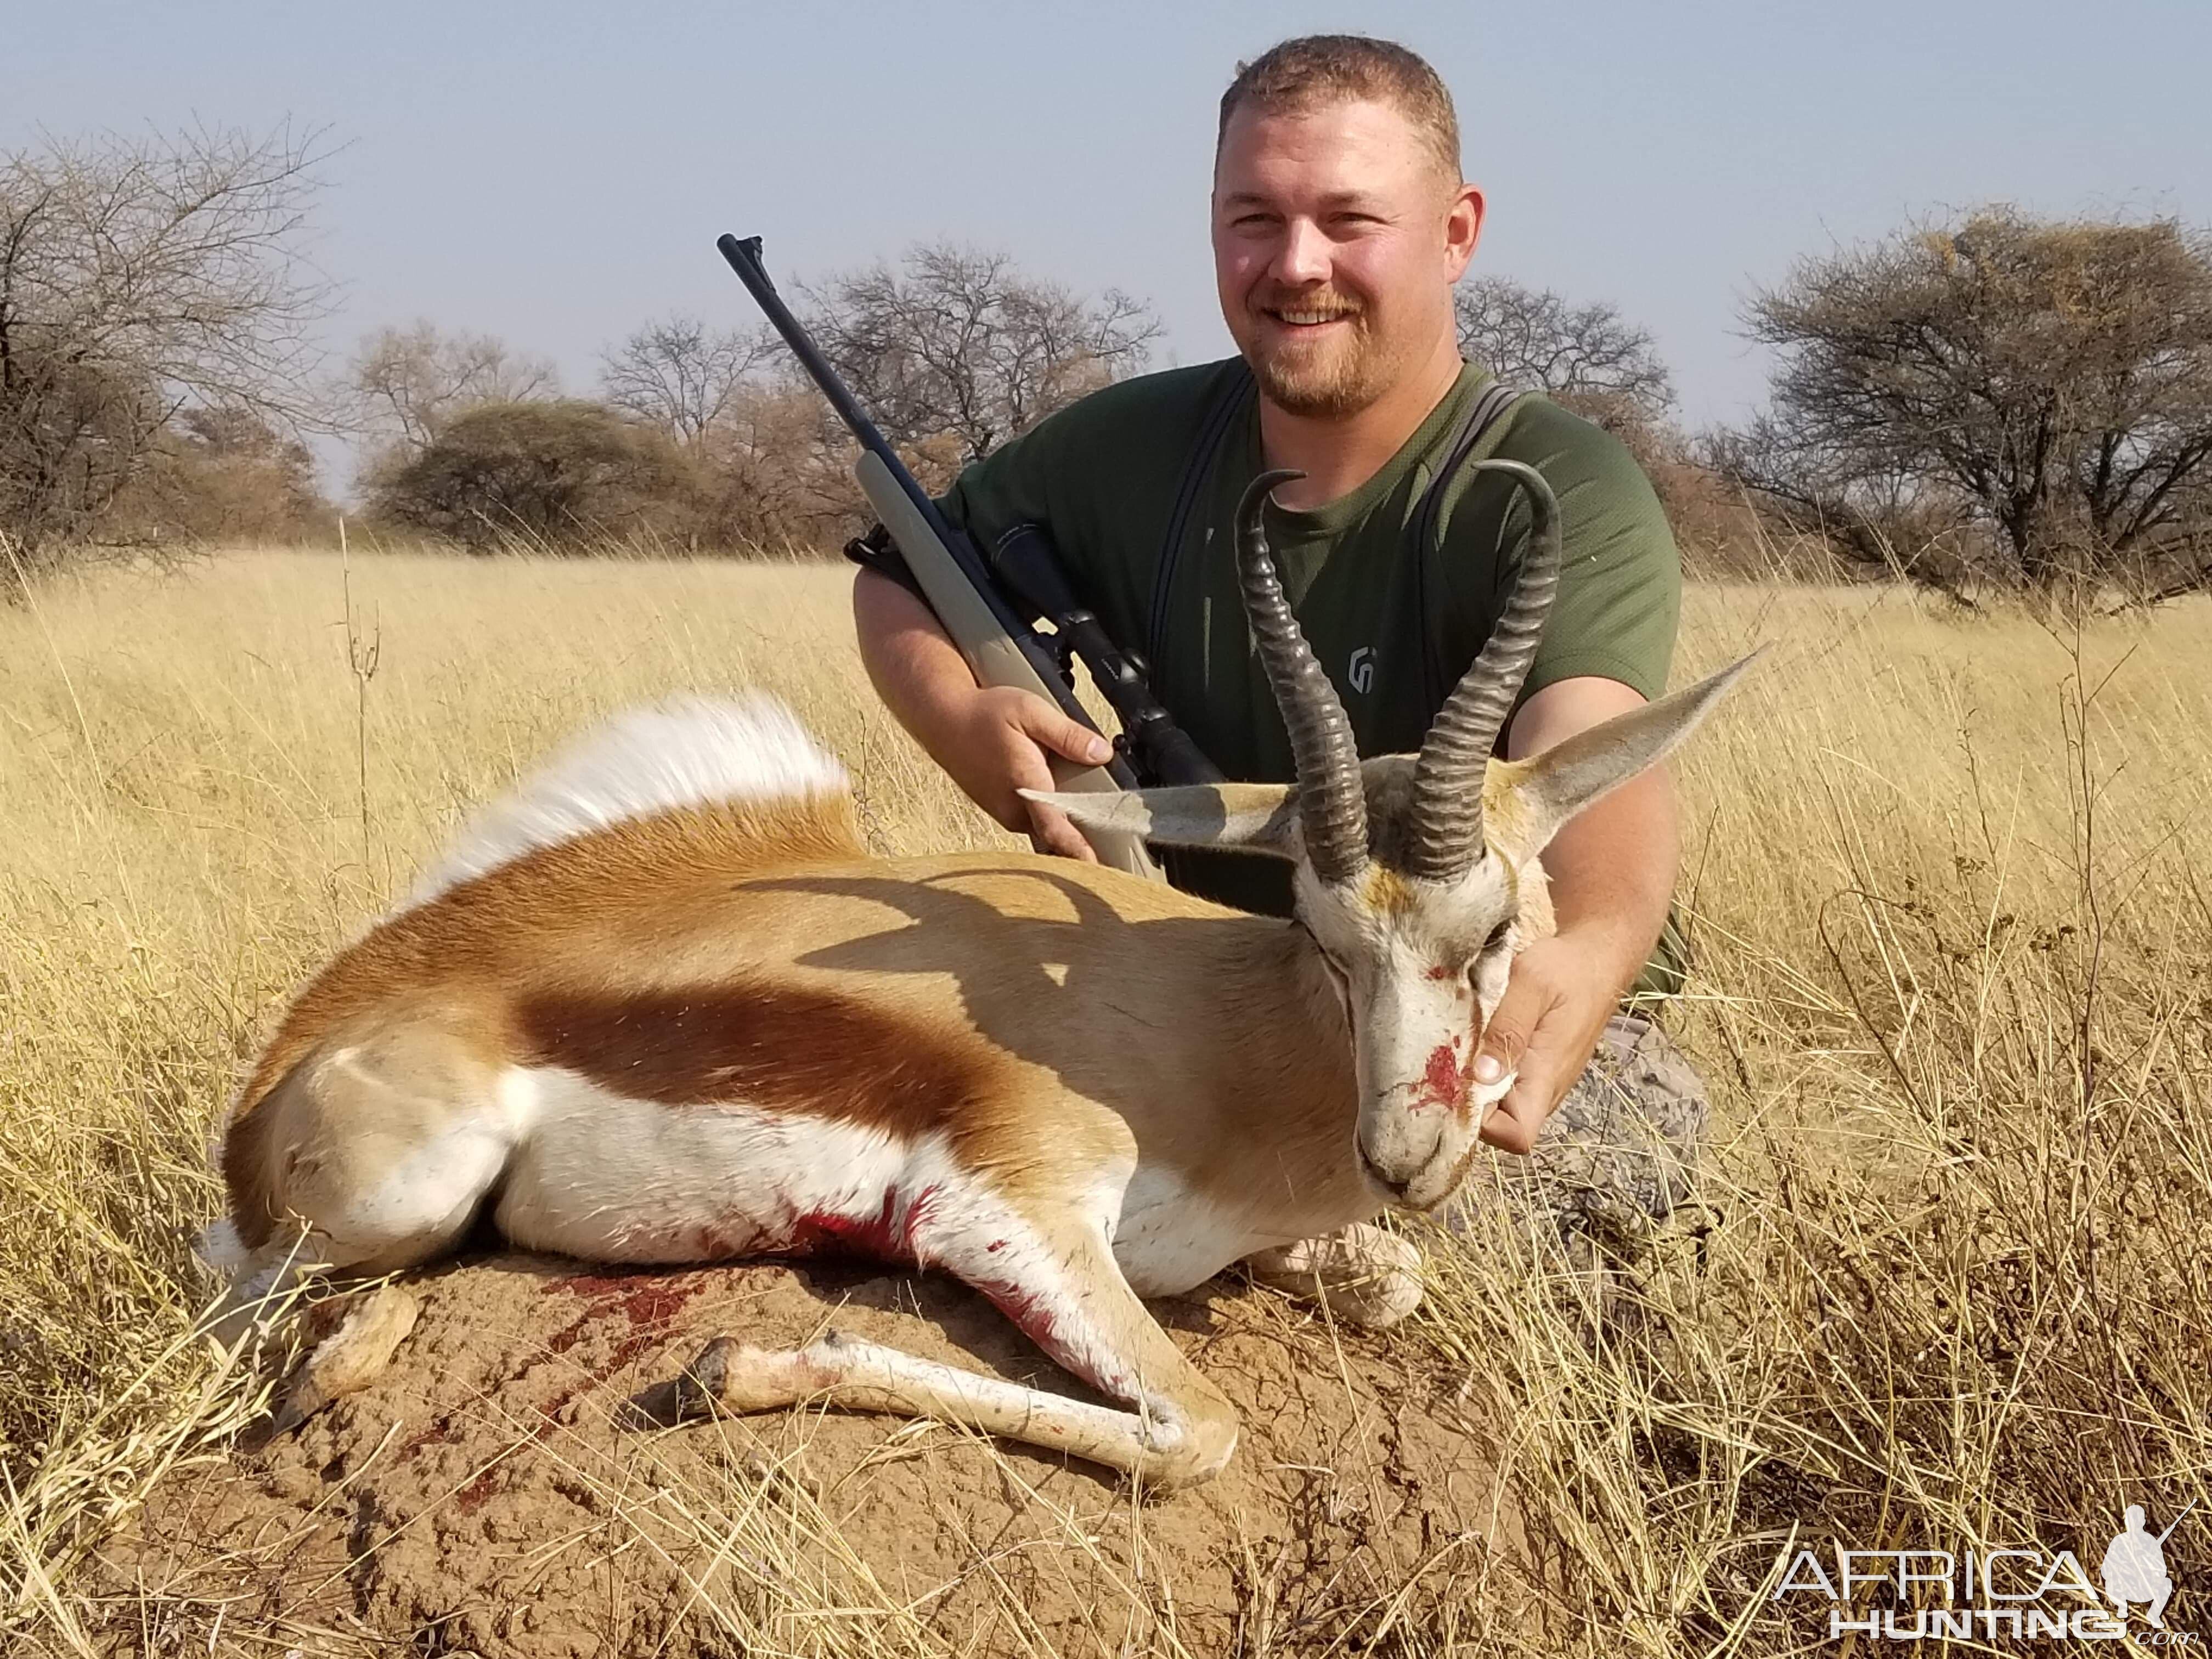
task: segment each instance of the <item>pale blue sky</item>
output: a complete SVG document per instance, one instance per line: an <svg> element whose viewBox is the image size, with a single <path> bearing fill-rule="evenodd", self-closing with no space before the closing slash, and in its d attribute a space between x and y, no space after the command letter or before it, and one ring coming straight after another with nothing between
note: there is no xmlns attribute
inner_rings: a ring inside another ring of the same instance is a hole
<svg viewBox="0 0 2212 1659"><path fill-rule="evenodd" d="M1492 202L1477 267L1617 304L1659 337L1692 424L1738 415L1760 394L1763 366L1735 333L1741 296L1804 252L1881 233L1912 214L2003 198L2039 210L2155 212L2212 223L2212 4L2206 0L1838 3L1231 4L1011 5L963 0L902 5L471 3L289 4L19 3L0 35L0 149L55 132L206 122L324 124L345 148L328 166L321 261L348 285L331 343L420 314L555 357L574 387L588 387L598 347L671 308L750 321L749 302L712 247L716 233L763 234L779 278L860 262L938 234L1005 247L1026 265L1091 289L1114 284L1151 300L1169 326L1164 361L1202 361L1228 349L1212 295L1205 219L1215 101L1237 61L1290 33L1346 28L1398 38L1431 58L1456 95L1468 171Z"/></svg>

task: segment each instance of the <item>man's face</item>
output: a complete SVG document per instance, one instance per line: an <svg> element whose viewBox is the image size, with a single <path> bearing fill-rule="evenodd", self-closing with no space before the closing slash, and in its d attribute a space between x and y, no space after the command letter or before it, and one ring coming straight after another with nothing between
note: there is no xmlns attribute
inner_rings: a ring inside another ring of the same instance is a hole
<svg viewBox="0 0 2212 1659"><path fill-rule="evenodd" d="M1358 100L1289 112L1264 112L1246 106L1231 117L1216 166L1212 233L1220 303L1231 335L1271 401L1295 415L1342 419L1366 409L1453 333L1451 289L1472 255L1483 209L1480 192L1444 179L1432 153L1407 118L1391 105Z"/></svg>

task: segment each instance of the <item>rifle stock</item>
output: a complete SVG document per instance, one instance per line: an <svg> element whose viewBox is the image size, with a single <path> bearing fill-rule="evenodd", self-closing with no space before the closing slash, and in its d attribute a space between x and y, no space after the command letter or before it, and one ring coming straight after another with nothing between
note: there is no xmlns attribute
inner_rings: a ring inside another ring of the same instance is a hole
<svg viewBox="0 0 2212 1659"><path fill-rule="evenodd" d="M1055 665L1047 682L969 580L942 542L914 509L913 504L878 455L865 450L855 464L855 476L871 505L898 546L934 611L982 684L1016 687L1058 702L1068 695ZM1126 787L1106 768L1068 761L1051 757L1055 788L1079 793L1119 792ZM1103 831L1114 841L1128 842L1150 866L1140 840ZM1097 729L1085 715L1081 724Z"/></svg>

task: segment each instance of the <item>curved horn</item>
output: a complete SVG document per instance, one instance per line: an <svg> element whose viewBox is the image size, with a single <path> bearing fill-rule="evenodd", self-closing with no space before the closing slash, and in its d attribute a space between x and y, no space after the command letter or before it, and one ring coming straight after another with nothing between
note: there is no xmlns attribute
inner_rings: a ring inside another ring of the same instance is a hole
<svg viewBox="0 0 2212 1659"><path fill-rule="evenodd" d="M1322 879L1338 884L1355 878L1368 863L1368 846L1364 796L1357 749L1348 719L1292 617L1266 541L1262 516L1267 500L1276 485L1306 476L1294 470L1264 472L1247 488L1237 509L1236 551L1244 605L1262 664L1293 747L1301 823L1306 854Z"/></svg>
<svg viewBox="0 0 2212 1659"><path fill-rule="evenodd" d="M1533 519L1524 557L1508 604L1478 657L1441 708L1422 744L1413 772L1407 873L1437 881L1454 881L1467 872L1484 850L1482 791L1488 760L1527 675L1558 586L1562 546L1556 498L1540 472L1520 462L1492 459L1476 463L1471 470L1508 472L1528 491Z"/></svg>

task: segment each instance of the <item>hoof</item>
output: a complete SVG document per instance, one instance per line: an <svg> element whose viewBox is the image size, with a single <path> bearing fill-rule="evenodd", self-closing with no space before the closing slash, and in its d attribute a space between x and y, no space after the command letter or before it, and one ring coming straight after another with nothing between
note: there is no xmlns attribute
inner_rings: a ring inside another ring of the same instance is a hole
<svg viewBox="0 0 2212 1659"><path fill-rule="evenodd" d="M805 1392L794 1374L795 1354L772 1352L726 1336L709 1341L678 1377L641 1392L629 1401L631 1427L670 1427L721 1413L743 1413L787 1407Z"/></svg>
<svg viewBox="0 0 2212 1659"><path fill-rule="evenodd" d="M275 1433L288 1433L339 1398L368 1386L385 1369L396 1349L415 1327L420 1306L412 1294L388 1284L356 1300L333 1334L316 1345L295 1369L286 1387L273 1425Z"/></svg>

